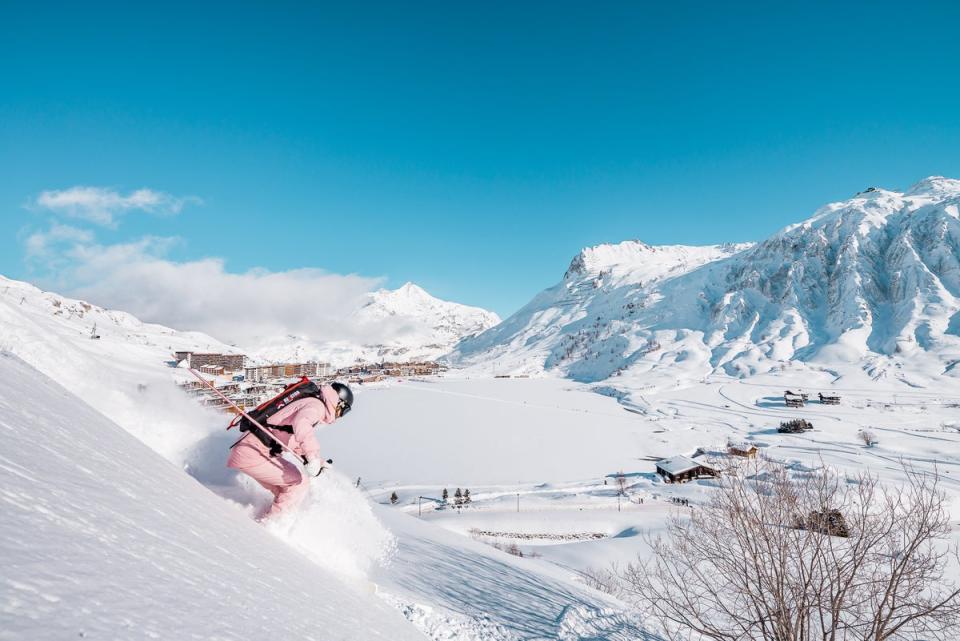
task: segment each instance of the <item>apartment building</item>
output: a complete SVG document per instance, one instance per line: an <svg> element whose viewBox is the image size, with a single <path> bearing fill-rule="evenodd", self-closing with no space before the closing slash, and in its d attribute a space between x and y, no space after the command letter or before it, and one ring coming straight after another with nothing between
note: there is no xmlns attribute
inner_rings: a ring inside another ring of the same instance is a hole
<svg viewBox="0 0 960 641"><path fill-rule="evenodd" d="M200 369L206 366L210 366L221 368L226 372L231 372L242 371L244 368L246 356L242 354L201 353L186 351L179 351L174 354L178 362L185 360L190 367L196 369Z"/></svg>
<svg viewBox="0 0 960 641"><path fill-rule="evenodd" d="M313 378L331 376L334 370L329 363L307 362L309 363L293 363L275 364L260 366L253 366L244 368L245 381L250 382L258 382L271 379L308 377Z"/></svg>

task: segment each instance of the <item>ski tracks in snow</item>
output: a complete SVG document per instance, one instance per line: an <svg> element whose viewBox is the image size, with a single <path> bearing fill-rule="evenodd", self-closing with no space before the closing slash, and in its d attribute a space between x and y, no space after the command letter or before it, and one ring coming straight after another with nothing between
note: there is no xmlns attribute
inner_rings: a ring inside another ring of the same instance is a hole
<svg viewBox="0 0 960 641"><path fill-rule="evenodd" d="M382 596L390 601L425 634L437 641L568 641L589 639L599 641L653 640L640 619L621 603L571 581L569 572L535 559L520 559L402 514L378 510L398 539L398 553L387 568L380 569L373 578L383 587Z"/></svg>
<svg viewBox="0 0 960 641"><path fill-rule="evenodd" d="M528 636L494 621L489 615L484 613L471 617L423 604L407 603L390 595L380 595L389 603L393 605L419 630L434 641L583 641L588 639L592 641L656 641L660 638L638 630L636 620L623 612L610 608L599 608L576 604L565 607L555 621L556 631L549 636Z"/></svg>

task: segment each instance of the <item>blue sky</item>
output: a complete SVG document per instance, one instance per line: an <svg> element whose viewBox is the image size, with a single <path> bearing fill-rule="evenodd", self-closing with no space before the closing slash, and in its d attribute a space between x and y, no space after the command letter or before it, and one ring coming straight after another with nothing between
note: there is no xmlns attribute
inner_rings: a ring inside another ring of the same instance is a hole
<svg viewBox="0 0 960 641"><path fill-rule="evenodd" d="M28 256L28 239L58 223L83 231L103 251L151 236L177 240L150 245L172 264L222 257L224 273L309 268L376 279L391 287L412 279L435 295L508 314L560 278L570 258L584 245L638 238L650 243L710 243L760 239L807 216L819 205L874 185L901 189L932 173L960 177L960 49L956 45L957 3L865 4L769 3L482 3L286 4L70 3L54 6L10 2L0 6L0 221L0 274L81 289L88 284L68 278L76 264L60 255ZM36 206L40 194L79 186L112 190L123 197L142 187L174 199L151 213L132 208L110 226Z"/></svg>

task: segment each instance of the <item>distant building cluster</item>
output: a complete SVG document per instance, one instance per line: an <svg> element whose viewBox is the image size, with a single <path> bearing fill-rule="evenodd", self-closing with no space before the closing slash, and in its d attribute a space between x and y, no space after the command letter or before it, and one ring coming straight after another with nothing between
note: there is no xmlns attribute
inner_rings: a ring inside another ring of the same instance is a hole
<svg viewBox="0 0 960 641"><path fill-rule="evenodd" d="M248 366L243 369L246 382L258 382L272 379L308 377L313 378L325 378L333 376L336 372L329 363L315 362L293 364L275 364L259 366Z"/></svg>
<svg viewBox="0 0 960 641"><path fill-rule="evenodd" d="M431 361L419 361L415 362L387 362L376 364L360 363L337 370L339 376L347 378L348 382L362 383L379 381L391 377L431 376L440 374L448 369L446 365Z"/></svg>
<svg viewBox="0 0 960 641"><path fill-rule="evenodd" d="M185 361L188 366L205 374L216 375L242 374L244 382L259 382L275 379L307 377L330 377L337 373L330 364L318 362L272 364L259 366L247 366L247 356L239 354L205 353L181 351L175 354L178 363Z"/></svg>
<svg viewBox="0 0 960 641"><path fill-rule="evenodd" d="M218 391L227 396L231 402L225 401L199 381L189 381L179 385L185 392L197 398L201 404L233 411L230 402L245 410L255 407L277 394L293 379L304 377L324 381L340 378L358 384L384 380L389 377L431 376L446 371L447 367L436 362L387 362L376 364L359 363L348 367L337 369L328 363L320 362L292 363L281 363L265 365L247 365L247 357L241 354L208 353L179 351L171 365L178 365L184 362L190 367L212 377L230 377L229 382L214 382Z"/></svg>
<svg viewBox="0 0 960 641"><path fill-rule="evenodd" d="M230 402L224 400L214 393L205 385L197 381L187 381L179 385L181 389L189 395L195 397L201 405L232 411L231 402L246 410L257 406L264 401L280 392L283 386L270 384L245 384L241 382L233 381L225 384L217 385L217 390L228 397Z"/></svg>

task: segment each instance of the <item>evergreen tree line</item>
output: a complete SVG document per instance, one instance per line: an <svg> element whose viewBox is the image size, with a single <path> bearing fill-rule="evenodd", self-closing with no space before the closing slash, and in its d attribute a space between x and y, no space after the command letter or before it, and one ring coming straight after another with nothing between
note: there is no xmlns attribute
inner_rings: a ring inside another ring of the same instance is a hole
<svg viewBox="0 0 960 641"><path fill-rule="evenodd" d="M469 489L462 490L458 486L454 494L453 506L459 508L469 506L472 502L472 498ZM449 493L446 487L444 488L442 494L441 509L449 506Z"/></svg>
<svg viewBox="0 0 960 641"><path fill-rule="evenodd" d="M469 489L462 489L458 487L454 494L453 506L459 508L466 507L472 504L472 497ZM450 505L448 488L444 488L442 493L441 502L439 508L440 510ZM397 504L400 498L395 490L390 497L391 504Z"/></svg>

